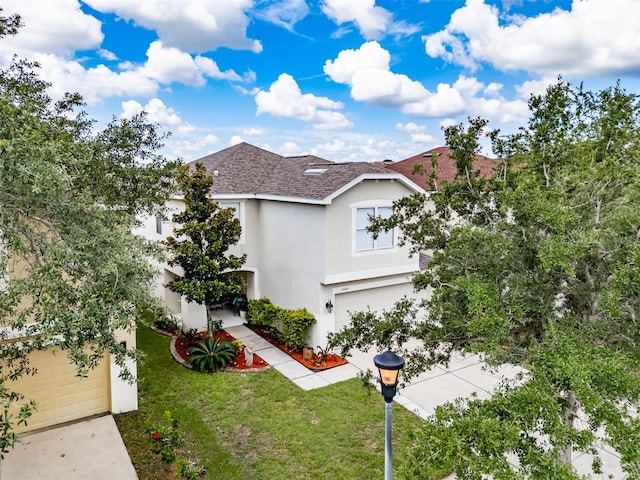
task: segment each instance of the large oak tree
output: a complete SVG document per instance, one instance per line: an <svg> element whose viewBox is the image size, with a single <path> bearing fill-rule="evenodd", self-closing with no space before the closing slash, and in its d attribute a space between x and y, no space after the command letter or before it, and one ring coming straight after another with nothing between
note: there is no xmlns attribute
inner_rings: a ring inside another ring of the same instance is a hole
<svg viewBox="0 0 640 480"><path fill-rule="evenodd" d="M499 158L494 178L484 180L473 168L473 157L488 123L479 119L445 129L447 143L454 149L458 179L427 196L418 195L397 201L392 219L375 221L375 228L400 227L415 251L434 251L428 269L414 277L416 289L434 288L421 315L409 301L401 301L392 312L355 314L351 327L334 336L331 342L347 351L372 345L393 348L407 356L409 377L436 364L447 363L456 352L482 355L489 367L519 365L527 372L515 381L505 382L489 400L471 399L441 406L417 433L403 472L407 478L426 478L427 465L453 470L459 478L579 478L570 460L581 452L591 455L593 472L601 470L601 447L615 450L621 457L621 465L630 478L640 478L640 328L640 101L617 85L598 92L586 92L560 80L543 95L530 99L531 120L514 135L502 136L497 132L488 133ZM404 342L411 336L420 340L421 349L409 351Z"/></svg>
<svg viewBox="0 0 640 480"><path fill-rule="evenodd" d="M156 153L161 146L162 137L143 115L127 120L114 120L99 130L82 110L82 98L72 94L54 102L48 95L48 84L38 76L36 63L15 59L11 65L0 73L0 283L0 407L3 411L0 427L0 452L4 453L15 441L14 424L30 415L29 403L23 403L23 410L13 418L9 412L23 394L12 390L10 381L34 372L29 363L29 352L39 349L63 350L76 366L78 375L84 375L109 353L127 374L125 360L136 357L136 351L118 343L118 331L134 329L137 309L151 301L149 288L155 272L148 259L160 254L158 247L133 234L132 227L138 214L160 214L166 199L173 190L175 165ZM15 33L21 24L18 16L0 17L0 36Z"/></svg>

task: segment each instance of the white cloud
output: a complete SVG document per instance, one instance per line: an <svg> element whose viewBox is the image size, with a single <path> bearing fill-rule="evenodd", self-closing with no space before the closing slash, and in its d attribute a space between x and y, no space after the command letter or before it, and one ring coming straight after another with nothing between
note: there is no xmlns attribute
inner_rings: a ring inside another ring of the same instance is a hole
<svg viewBox="0 0 640 480"><path fill-rule="evenodd" d="M442 83L437 85L435 93L428 90L419 82L412 80L407 75L391 72L389 67L391 58L389 52L381 47L378 42L372 41L363 44L358 50L343 50L335 60L326 60L324 68L325 73L335 82L351 86L351 97L356 100L389 107L400 107L403 113L416 117L430 117L449 116L466 112L472 115L486 115L488 119L502 122L520 118L526 118L528 112L527 107L521 100L509 101L499 94L502 85L494 83L485 86L475 78L461 75L453 85ZM489 98L478 96L483 95Z"/></svg>
<svg viewBox="0 0 640 480"><path fill-rule="evenodd" d="M266 131L264 129L258 128L245 128L247 129L243 129L243 135L255 136L259 136L266 135Z"/></svg>
<svg viewBox="0 0 640 480"><path fill-rule="evenodd" d="M240 81L241 77L232 70L222 72L214 61L206 57L200 56L194 57L175 48L166 47L159 41L153 41L146 52L148 59L142 70L147 75L151 78L165 84L176 82L191 85L200 86L206 83L205 77L235 81Z"/></svg>
<svg viewBox="0 0 640 480"><path fill-rule="evenodd" d="M398 142L386 140L379 141L365 134L346 135L344 138L336 138L329 142L321 143L317 144L312 150L313 154L338 162L343 161L352 162L359 161L368 162L381 161L387 158L398 159L406 158L403 155L409 156L415 154L415 148L409 146L406 141Z"/></svg>
<svg viewBox="0 0 640 480"><path fill-rule="evenodd" d="M427 128L426 126L421 126L416 124L412 122L408 122L407 124L397 123L395 127L397 131L400 131L410 133L424 132Z"/></svg>
<svg viewBox="0 0 640 480"><path fill-rule="evenodd" d="M358 50L349 49L341 51L336 59L325 61L324 71L334 82L346 84L351 87L351 95L355 100L364 101L386 106L400 106L409 102L421 100L428 96L429 92L419 83L402 74L397 74L390 71L389 66L391 57L388 51L382 48L377 41L365 42Z"/></svg>
<svg viewBox="0 0 640 480"><path fill-rule="evenodd" d="M548 77L538 80L532 80L523 82L521 85L515 87L521 99L526 100L530 99L531 95L539 95L544 94L548 86L557 83L557 77Z"/></svg>
<svg viewBox="0 0 640 480"><path fill-rule="evenodd" d="M147 118L150 122L157 123L164 126L171 127L179 126L183 124L183 121L173 108L167 107L159 98L151 98L145 106L134 100L126 101L121 103L122 109L121 118L129 118L144 111L147 113Z"/></svg>
<svg viewBox="0 0 640 480"><path fill-rule="evenodd" d="M229 142L229 146L232 146L241 143L245 141L243 137L239 135L234 135L230 138Z"/></svg>
<svg viewBox="0 0 640 480"><path fill-rule="evenodd" d="M112 52L108 50L104 49L99 49L98 51L98 55L102 58L109 61L114 61L118 59L116 55Z"/></svg>
<svg viewBox="0 0 640 480"><path fill-rule="evenodd" d="M49 91L54 98L61 98L65 92L79 92L88 104L97 104L101 99L116 96L122 97L131 96L151 97L156 94L162 84L170 84L174 82L198 86L205 85L207 78L235 81L252 81L256 75L250 71L242 78L233 70L221 71L214 60L199 55L194 57L175 48L165 48L160 41L151 43L147 51L147 60L145 64L137 65L128 61L122 62L118 65L119 71L115 71L103 64L87 68L80 61L51 53L29 52L29 58L41 64L40 75L52 84ZM11 51L5 51L0 61L7 65L11 60ZM116 56L105 50L98 50L102 57Z"/></svg>
<svg viewBox="0 0 640 480"><path fill-rule="evenodd" d="M382 48L378 42L371 41L363 44L358 50L343 50L334 61L330 60L325 62L324 71L334 82L348 84L351 88L351 96L356 100L391 107L402 107L402 111L410 115L427 116L449 115L462 111L464 105L459 94L449 86L443 84L439 85L436 94L431 93L419 82L411 80L408 76L391 72L389 66L391 57L388 51Z"/></svg>
<svg viewBox="0 0 640 480"><path fill-rule="evenodd" d="M218 143L219 139L215 134L207 133L208 134L189 135L181 136L179 140L171 136L165 143L164 154L172 158L182 158L186 161L192 161L208 154L217 148L213 146Z"/></svg>
<svg viewBox="0 0 640 480"><path fill-rule="evenodd" d="M345 23L354 22L362 35L366 39L380 39L390 33L409 35L416 32L419 28L402 22L394 22L392 13L381 7L375 5L375 0L323 0L320 5L322 12L339 26Z"/></svg>
<svg viewBox="0 0 640 480"><path fill-rule="evenodd" d="M269 3L264 10L257 10L256 15L261 18L274 24L285 28L292 31L295 24L305 18L309 13L309 7L305 0L282 0L275 3Z"/></svg>
<svg viewBox="0 0 640 480"><path fill-rule="evenodd" d="M331 100L326 97L318 97L312 94L302 94L297 83L290 75L283 73L270 87L268 91L259 90L255 96L257 107L257 114L268 113L278 117L293 118L310 123L317 129L337 129L353 126L342 113L332 111L343 107L342 103Z"/></svg>
<svg viewBox="0 0 640 480"><path fill-rule="evenodd" d="M574 75L578 76L623 73L640 68L640 36L637 31L640 20L640 3L636 0L573 0L570 10L556 8L551 12L528 18L517 16L506 16L501 18L497 8L486 4L483 0L467 0L465 6L455 11L445 29L424 38L426 53L432 57L439 57L449 62L474 69L484 62L491 64L494 68L506 72L522 70L541 75Z"/></svg>
<svg viewBox="0 0 640 480"><path fill-rule="evenodd" d="M298 156L308 154L310 153L302 148L296 143L292 141L285 141L280 147L276 147L273 151L283 156Z"/></svg>
<svg viewBox="0 0 640 480"><path fill-rule="evenodd" d="M41 64L40 75L52 84L49 93L55 98L60 98L67 92L78 92L83 95L85 101L90 104L96 104L103 98L114 96L136 96L149 97L155 95L159 87L157 82L142 74L140 69L120 72L115 72L103 65L90 68L86 68L77 61L63 59L51 54L32 54L31 59Z"/></svg>
<svg viewBox="0 0 640 480"><path fill-rule="evenodd" d="M433 144L437 142L437 139L433 135L426 133L427 127L423 125L418 125L412 122L408 122L407 124L397 123L396 128L397 131L405 132L410 134L411 141L414 143L426 143Z"/></svg>
<svg viewBox="0 0 640 480"><path fill-rule="evenodd" d="M113 13L126 20L132 20L138 25L157 32L163 44L189 52L201 52L210 51L223 47L239 50L250 50L257 53L262 51L262 44L257 40L247 38L246 33L249 19L245 13L252 7L253 0L183 0L179 2L172 0L84 0L88 5L101 12Z"/></svg>
<svg viewBox="0 0 640 480"><path fill-rule="evenodd" d="M96 18L81 11L79 2L75 0L49 0L42 2L19 0L3 0L3 15L20 14L24 25L15 36L6 37L2 39L2 47L3 51L31 57L33 52L54 53L60 55L68 55L77 50L85 50L97 48L101 45L103 38L100 22Z"/></svg>
<svg viewBox="0 0 640 480"><path fill-rule="evenodd" d="M436 137L426 133L413 133L415 134L411 134L411 141L414 143L420 143L435 144L437 141Z"/></svg>

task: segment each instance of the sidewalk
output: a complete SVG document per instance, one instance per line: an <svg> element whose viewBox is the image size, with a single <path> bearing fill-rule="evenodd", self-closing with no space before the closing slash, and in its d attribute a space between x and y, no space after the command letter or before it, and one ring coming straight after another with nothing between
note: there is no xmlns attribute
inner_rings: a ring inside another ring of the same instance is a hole
<svg viewBox="0 0 640 480"><path fill-rule="evenodd" d="M502 378L515 378L522 370L519 366L505 367L494 373L484 370L480 357L456 355L451 361L448 368L437 366L413 379L410 384L399 390L399 394L393 400L424 419L433 414L435 407L458 398L467 397L474 393L481 399L488 398L498 386ZM226 316L223 320L224 329L235 338L243 341L246 346L252 344L256 353L287 378L304 390L311 390L356 377L360 371L375 370L373 359L377 352L373 350L352 352L348 364L319 372L310 370L242 324L243 318ZM601 447L600 452L604 474L590 478L606 478L621 479L625 478L620 466L620 455ZM574 456L573 464L580 472L590 472L592 459L590 455L582 453Z"/></svg>

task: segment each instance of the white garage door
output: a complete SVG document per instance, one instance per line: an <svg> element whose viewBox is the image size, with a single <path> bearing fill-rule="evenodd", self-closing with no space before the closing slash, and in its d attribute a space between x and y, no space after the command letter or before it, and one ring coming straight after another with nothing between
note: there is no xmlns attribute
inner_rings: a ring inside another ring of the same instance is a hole
<svg viewBox="0 0 640 480"><path fill-rule="evenodd" d="M58 351L55 355L48 351L37 351L30 356L30 363L38 369L38 373L34 376L26 376L11 384L9 388L24 394L25 400L32 399L36 400L38 408L29 420L27 426L22 425L15 430L19 431L28 431L46 427L110 411L109 374L109 363L108 358L104 358L100 365L89 373L88 378L80 378L75 375L75 368L70 363L65 353Z"/></svg>
<svg viewBox="0 0 640 480"><path fill-rule="evenodd" d="M335 301L335 318L336 332L350 324L351 320L350 312L353 313L370 310L380 312L383 310L390 310L396 302L404 296L412 297L413 291L413 287L411 283L402 284L344 293L336 294Z"/></svg>

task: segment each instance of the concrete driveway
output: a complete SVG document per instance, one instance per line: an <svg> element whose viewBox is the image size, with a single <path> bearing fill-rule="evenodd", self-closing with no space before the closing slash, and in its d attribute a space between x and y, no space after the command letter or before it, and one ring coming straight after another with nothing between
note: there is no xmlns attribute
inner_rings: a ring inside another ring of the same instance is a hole
<svg viewBox="0 0 640 480"><path fill-rule="evenodd" d="M4 460L0 462L0 480L139 480L114 420L111 414L33 433L24 434L15 448L6 455Z"/></svg>

